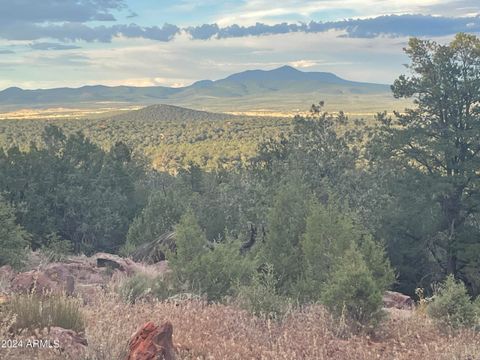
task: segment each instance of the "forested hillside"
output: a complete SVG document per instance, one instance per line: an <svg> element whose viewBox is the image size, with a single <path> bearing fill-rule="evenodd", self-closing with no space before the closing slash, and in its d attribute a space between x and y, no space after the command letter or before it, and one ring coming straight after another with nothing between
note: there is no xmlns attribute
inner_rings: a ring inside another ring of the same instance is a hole
<svg viewBox="0 0 480 360"><path fill-rule="evenodd" d="M129 146L136 155L144 156L159 170L176 171L192 162L210 170L222 167L230 167L242 164L255 155L258 144L269 137L275 137L284 132L288 132L292 122L291 118L257 117L236 116L199 111L166 105L153 105L142 109L103 119L48 120L42 119L20 120L0 120L0 146L6 148L17 146L27 150L32 142L41 147L44 143L42 135L45 126L52 125L60 127L65 134L73 134L79 131L92 141L104 149L108 149L117 142L121 141Z"/></svg>

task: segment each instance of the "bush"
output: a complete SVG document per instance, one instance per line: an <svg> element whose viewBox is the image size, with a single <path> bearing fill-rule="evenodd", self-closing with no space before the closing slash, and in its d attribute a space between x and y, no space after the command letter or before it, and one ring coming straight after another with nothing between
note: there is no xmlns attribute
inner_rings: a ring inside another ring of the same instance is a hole
<svg viewBox="0 0 480 360"><path fill-rule="evenodd" d="M63 239L56 234L57 233L53 233L49 235L48 234L46 242L40 249L40 251L45 257L48 262L57 262L64 261L67 257L73 253L73 246L71 242Z"/></svg>
<svg viewBox="0 0 480 360"><path fill-rule="evenodd" d="M127 254L138 246L145 243L150 242L155 240L163 234L172 230L174 225L178 222L184 210L183 199L186 197L181 192L165 191L156 191L151 194L145 207L142 211L133 221L128 229L127 240L122 249L123 254Z"/></svg>
<svg viewBox="0 0 480 360"><path fill-rule="evenodd" d="M376 282L371 270L368 267L361 253L355 245L352 245L338 261L325 286L322 293L322 301L336 318L345 317L352 330L356 331L376 325L383 318L382 303L383 288Z"/></svg>
<svg viewBox="0 0 480 360"><path fill-rule="evenodd" d="M122 300L128 303L134 303L141 300L149 298L155 298L161 300L168 298L174 294L174 290L170 283L161 276L152 276L140 273L124 280L117 288L117 293L121 296Z"/></svg>
<svg viewBox="0 0 480 360"><path fill-rule="evenodd" d="M43 297L34 294L20 295L14 296L8 304L8 311L16 317L12 329L17 332L26 329L30 330L47 328L55 326L73 330L77 332L83 332L85 329L85 322L84 317L80 309L80 305L78 300L66 297L62 295Z"/></svg>
<svg viewBox="0 0 480 360"><path fill-rule="evenodd" d="M239 253L240 243L233 241L227 241L226 243L214 244L213 249L198 258L198 266L200 270L198 273L191 277L198 285L201 294L206 294L208 300L215 301L220 300L226 296L233 295L235 283L246 283L252 270L252 264L247 257L242 257Z"/></svg>
<svg viewBox="0 0 480 360"><path fill-rule="evenodd" d="M456 329L464 327L471 327L475 326L478 320L476 310L476 304L472 302L465 286L462 282L456 281L452 274L434 290L434 299L427 309L427 313L439 327L445 329L447 328Z"/></svg>
<svg viewBox="0 0 480 360"><path fill-rule="evenodd" d="M239 252L240 244L234 241L216 244L209 243L193 212L189 211L182 217L180 222L176 227L176 253L169 256L169 265L172 270L175 283L177 288L208 296L208 300L215 301L233 293L233 285L238 282L243 283L251 272L251 263L247 257L242 257Z"/></svg>
<svg viewBox="0 0 480 360"><path fill-rule="evenodd" d="M316 301L320 299L326 282L330 279L337 263L342 262L345 253L351 246L356 246L357 250L362 256L365 263L379 289L385 292L395 279L395 275L391 267L382 244L377 243L365 229L354 221L354 216L342 210L334 204L325 205L314 203L307 218L306 230L301 243L304 265L304 273L301 279L297 284L298 293L303 300Z"/></svg>
<svg viewBox="0 0 480 360"><path fill-rule="evenodd" d="M29 246L30 236L21 226L17 225L14 213L14 209L10 206L0 197L0 266L8 264L15 268L21 267L24 263L27 254L26 249Z"/></svg>
<svg viewBox="0 0 480 360"><path fill-rule="evenodd" d="M279 188L273 200L273 205L269 211L268 216L268 232L260 250L261 262L272 264L274 272L278 275L278 289L282 294L291 295L293 292L294 285L302 272L302 261L300 245L301 238L306 226L305 222L308 209L307 204L308 192L302 184L294 180Z"/></svg>
<svg viewBox="0 0 480 360"><path fill-rule="evenodd" d="M236 301L240 307L258 316L274 319L283 317L291 307L291 305L287 298L279 295L277 289L278 280L271 264L267 264L259 271L255 273L250 284L245 286L238 286Z"/></svg>

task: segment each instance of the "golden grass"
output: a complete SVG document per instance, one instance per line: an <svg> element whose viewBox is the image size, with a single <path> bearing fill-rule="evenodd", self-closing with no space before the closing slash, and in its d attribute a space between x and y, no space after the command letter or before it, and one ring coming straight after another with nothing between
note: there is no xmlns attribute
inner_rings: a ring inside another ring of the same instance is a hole
<svg viewBox="0 0 480 360"><path fill-rule="evenodd" d="M97 300L83 308L86 318L86 336L89 342L88 360L121 360L125 358L128 340L137 327L150 320L156 323L171 321L174 326L174 342L180 346L179 360L248 359L272 360L319 359L358 360L383 359L408 360L413 359L436 360L480 360L480 334L468 331L459 332L455 335L442 334L422 313L410 316L404 311L391 312L389 319L372 335L359 335L341 339L336 333L339 324L332 321L322 306L313 306L295 311L281 322L260 319L231 305L209 304L199 301L138 303L133 305L123 303L111 292L99 296ZM65 359L65 355L55 353L48 350L10 350L0 349L0 359ZM6 337L5 328L0 327L0 338Z"/></svg>

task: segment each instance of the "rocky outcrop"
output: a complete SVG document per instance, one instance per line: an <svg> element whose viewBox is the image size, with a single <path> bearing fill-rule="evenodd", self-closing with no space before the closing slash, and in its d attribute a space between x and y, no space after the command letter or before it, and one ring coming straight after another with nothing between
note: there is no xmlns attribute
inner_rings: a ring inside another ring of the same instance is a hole
<svg viewBox="0 0 480 360"><path fill-rule="evenodd" d="M409 310L413 309L415 304L413 299L406 295L396 292L390 291L386 291L383 296L383 304L384 308L392 308L404 310Z"/></svg>
<svg viewBox="0 0 480 360"><path fill-rule="evenodd" d="M150 321L141 326L132 336L129 343L129 353L126 360L155 360L159 359L164 360L175 360L175 350L172 339L173 331L173 327L170 322L166 322L160 326L156 326L154 323Z"/></svg>
<svg viewBox="0 0 480 360"><path fill-rule="evenodd" d="M59 284L53 281L44 273L40 271L33 270L26 272L17 274L12 280L10 290L16 293L21 293L25 294L30 293L44 294L48 294L60 292Z"/></svg>
<svg viewBox="0 0 480 360"><path fill-rule="evenodd" d="M97 253L91 258L95 261L95 265L100 268L108 268L112 270L119 270L126 273L128 275L132 275L139 271L139 266L135 262L130 259L121 257L116 255L105 253Z"/></svg>
<svg viewBox="0 0 480 360"><path fill-rule="evenodd" d="M78 296L86 302L90 301L94 295L103 291L112 278L134 275L139 272L144 272L160 274L168 272L168 265L166 261L151 265L139 264L130 259L107 253L97 253L91 257L81 256L73 257L63 262L41 265L30 271L16 273L8 266L0 267L0 280L2 280L0 292L9 293L30 293L34 292L38 294L65 294L69 296Z"/></svg>

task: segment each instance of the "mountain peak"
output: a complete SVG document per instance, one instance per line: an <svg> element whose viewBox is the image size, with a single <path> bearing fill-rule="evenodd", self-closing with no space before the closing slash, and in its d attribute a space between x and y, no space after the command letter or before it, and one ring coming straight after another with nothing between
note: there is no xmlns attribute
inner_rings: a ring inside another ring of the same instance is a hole
<svg viewBox="0 0 480 360"><path fill-rule="evenodd" d="M271 70L271 72L275 72L290 73L296 73L303 72L289 65L285 65L278 68Z"/></svg>

